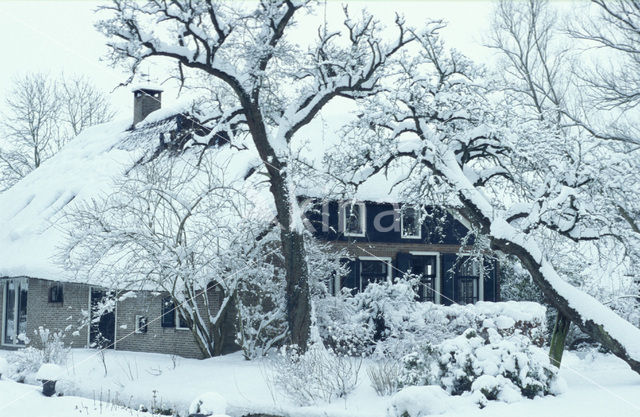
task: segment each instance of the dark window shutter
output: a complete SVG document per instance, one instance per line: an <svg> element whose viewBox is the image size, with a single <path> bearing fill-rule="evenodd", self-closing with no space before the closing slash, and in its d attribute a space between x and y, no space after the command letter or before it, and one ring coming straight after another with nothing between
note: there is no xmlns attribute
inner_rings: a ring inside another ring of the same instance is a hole
<svg viewBox="0 0 640 417"><path fill-rule="evenodd" d="M162 297L162 312L161 327L175 327L175 309L174 304L171 297Z"/></svg>
<svg viewBox="0 0 640 417"><path fill-rule="evenodd" d="M394 271L394 277L402 277L406 272L410 272L411 266L411 254L407 253L398 252L396 256L396 268Z"/></svg>

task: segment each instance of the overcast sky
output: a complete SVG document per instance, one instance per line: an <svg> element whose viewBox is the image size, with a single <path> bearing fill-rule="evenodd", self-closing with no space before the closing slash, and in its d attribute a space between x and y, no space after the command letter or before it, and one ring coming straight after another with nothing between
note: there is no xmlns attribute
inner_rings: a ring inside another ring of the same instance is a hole
<svg viewBox="0 0 640 417"><path fill-rule="evenodd" d="M2 64L0 68L0 96L4 96L10 87L13 77L28 71L42 71L56 74L62 71L67 74L83 74L88 76L104 91L109 93L119 113L128 115L132 110L132 98L129 89L121 88L111 92L118 84L126 79L127 75L119 69L113 69L102 58L106 55L105 38L92 26L101 14L94 12L99 2L83 1L0 1L0 34L2 53ZM403 13L411 24L418 25L428 19L444 19L450 24L443 34L448 43L477 61L491 60L491 52L481 45L489 27L492 2L474 1L415 1L386 1L348 2L352 11L364 5L377 15L390 22L395 11ZM328 0L326 8L327 21L340 19L342 2ZM175 99L175 90L169 88L162 101L167 102ZM315 24L309 24L309 34L314 36L316 29ZM325 8L321 7L319 11L323 18ZM159 79L163 78L162 74L152 74ZM307 25L302 26L306 32Z"/></svg>

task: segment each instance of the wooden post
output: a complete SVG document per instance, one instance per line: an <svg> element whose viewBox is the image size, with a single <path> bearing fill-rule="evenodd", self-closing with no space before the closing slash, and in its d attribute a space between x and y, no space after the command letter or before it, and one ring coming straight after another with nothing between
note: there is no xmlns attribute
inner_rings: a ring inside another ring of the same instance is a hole
<svg viewBox="0 0 640 417"><path fill-rule="evenodd" d="M558 311L554 327L550 344L549 356L552 364L559 368L561 363L565 344L565 340L569 330L571 322L569 318Z"/></svg>

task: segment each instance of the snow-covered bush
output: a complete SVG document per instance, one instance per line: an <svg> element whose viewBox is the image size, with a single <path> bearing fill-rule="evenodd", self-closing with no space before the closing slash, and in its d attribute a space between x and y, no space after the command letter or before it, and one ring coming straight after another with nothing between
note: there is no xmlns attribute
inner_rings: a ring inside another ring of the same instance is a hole
<svg viewBox="0 0 640 417"><path fill-rule="evenodd" d="M40 326L35 332L36 338L33 345L37 348L40 348L42 352L42 359L43 363L48 363L61 365L66 363L70 348L64 346L64 340L65 334L61 331L55 331L53 332Z"/></svg>
<svg viewBox="0 0 640 417"><path fill-rule="evenodd" d="M399 390L401 377L403 369L402 363L394 358L387 358L375 362L367 367L367 371L371 384L375 391L380 396L391 395L395 393Z"/></svg>
<svg viewBox="0 0 640 417"><path fill-rule="evenodd" d="M431 415L442 414L451 408L451 397L441 388L437 386L411 386L403 389L392 397L387 412L388 417L425 417Z"/></svg>
<svg viewBox="0 0 640 417"><path fill-rule="evenodd" d="M357 386L359 374L363 359L335 353L320 344L311 344L305 353L301 353L295 348L282 348L280 354L269 360L270 371L268 378L269 384L279 389L294 402L300 405L309 405L321 402L329 402L334 399L347 397Z"/></svg>
<svg viewBox="0 0 640 417"><path fill-rule="evenodd" d="M288 334L288 327L286 319L286 309L284 280L267 274L261 274L252 279L241 280L238 285L236 303L237 314L236 319L237 332L235 341L241 348L246 359L253 359L264 355L271 349L280 345Z"/></svg>
<svg viewBox="0 0 640 417"><path fill-rule="evenodd" d="M495 324L487 320L481 332L470 328L461 335L438 344L428 346L420 352L405 356L405 368L402 378L403 385L423 385L438 384L449 393L453 395L461 395L468 392L480 392L487 400L515 401L520 395L530 398L555 393L554 388L557 377L557 370L550 362L546 352L533 344L528 337L518 332L508 335L502 335Z"/></svg>
<svg viewBox="0 0 640 417"><path fill-rule="evenodd" d="M417 302L412 279L399 279L392 283L385 282L369 284L365 290L354 295L345 294L316 301L319 333L325 344L337 351L365 356L402 358L406 354L418 350L427 343L435 344L443 340L452 338L461 334L469 328L481 331L485 320L493 321L498 332L503 335L509 335L517 332L526 336L539 346L544 343L546 332L545 308L539 304L531 302L479 302L473 305L457 305L445 306L427 302Z"/></svg>
<svg viewBox="0 0 640 417"><path fill-rule="evenodd" d="M7 377L16 381L21 382L29 381L30 382L35 382L34 375L40 368L43 362L42 359L42 351L32 347L27 347L14 352L7 355L7 359L10 364L10 368Z"/></svg>
<svg viewBox="0 0 640 417"><path fill-rule="evenodd" d="M64 346L64 333L60 331L53 332L40 326L34 333L36 337L30 341L30 346L11 353L7 357L10 364L7 376L12 379L21 382L28 380L34 380L34 374L37 373L43 364L50 364L63 365L66 363L70 348Z"/></svg>

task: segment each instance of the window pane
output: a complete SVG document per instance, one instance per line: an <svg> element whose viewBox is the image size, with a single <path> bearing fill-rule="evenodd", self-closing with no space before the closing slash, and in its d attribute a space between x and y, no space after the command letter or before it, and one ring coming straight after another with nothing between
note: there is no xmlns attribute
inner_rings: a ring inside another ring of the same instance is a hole
<svg viewBox="0 0 640 417"><path fill-rule="evenodd" d="M467 276L480 277L480 261L476 258L472 258L466 257L462 262L459 267L458 275L463 276Z"/></svg>
<svg viewBox="0 0 640 417"><path fill-rule="evenodd" d="M361 261L361 267L362 275L385 275L386 277L387 271L387 263L380 261Z"/></svg>
<svg viewBox="0 0 640 417"><path fill-rule="evenodd" d="M6 298L5 313L5 332L4 343L13 344L16 339L15 303L16 289L16 284L14 280L10 280L6 282L5 291Z"/></svg>
<svg viewBox="0 0 640 417"><path fill-rule="evenodd" d="M28 284L28 280L22 280L19 285L19 296L17 314L18 312L18 327L17 336L20 337L21 335L26 336L27 330L27 304ZM19 343L23 344L25 342L21 340Z"/></svg>
<svg viewBox="0 0 640 417"><path fill-rule="evenodd" d="M345 224L345 232L353 234L364 234L362 216L362 205L358 204L350 205L352 204L347 204L344 206Z"/></svg>
<svg viewBox="0 0 640 417"><path fill-rule="evenodd" d="M478 301L478 296L477 292L478 284L478 279L474 278L459 278L458 281L458 303L465 304L474 303Z"/></svg>
<svg viewBox="0 0 640 417"><path fill-rule="evenodd" d="M386 262L378 261L360 261L361 274L360 272L362 289L363 291L369 283L374 282L381 282L387 279L388 273L388 266Z"/></svg>
<svg viewBox="0 0 640 417"><path fill-rule="evenodd" d="M419 216L419 210L414 207L404 207L402 211L402 235L405 237L417 237L421 235L420 230L421 226Z"/></svg>

